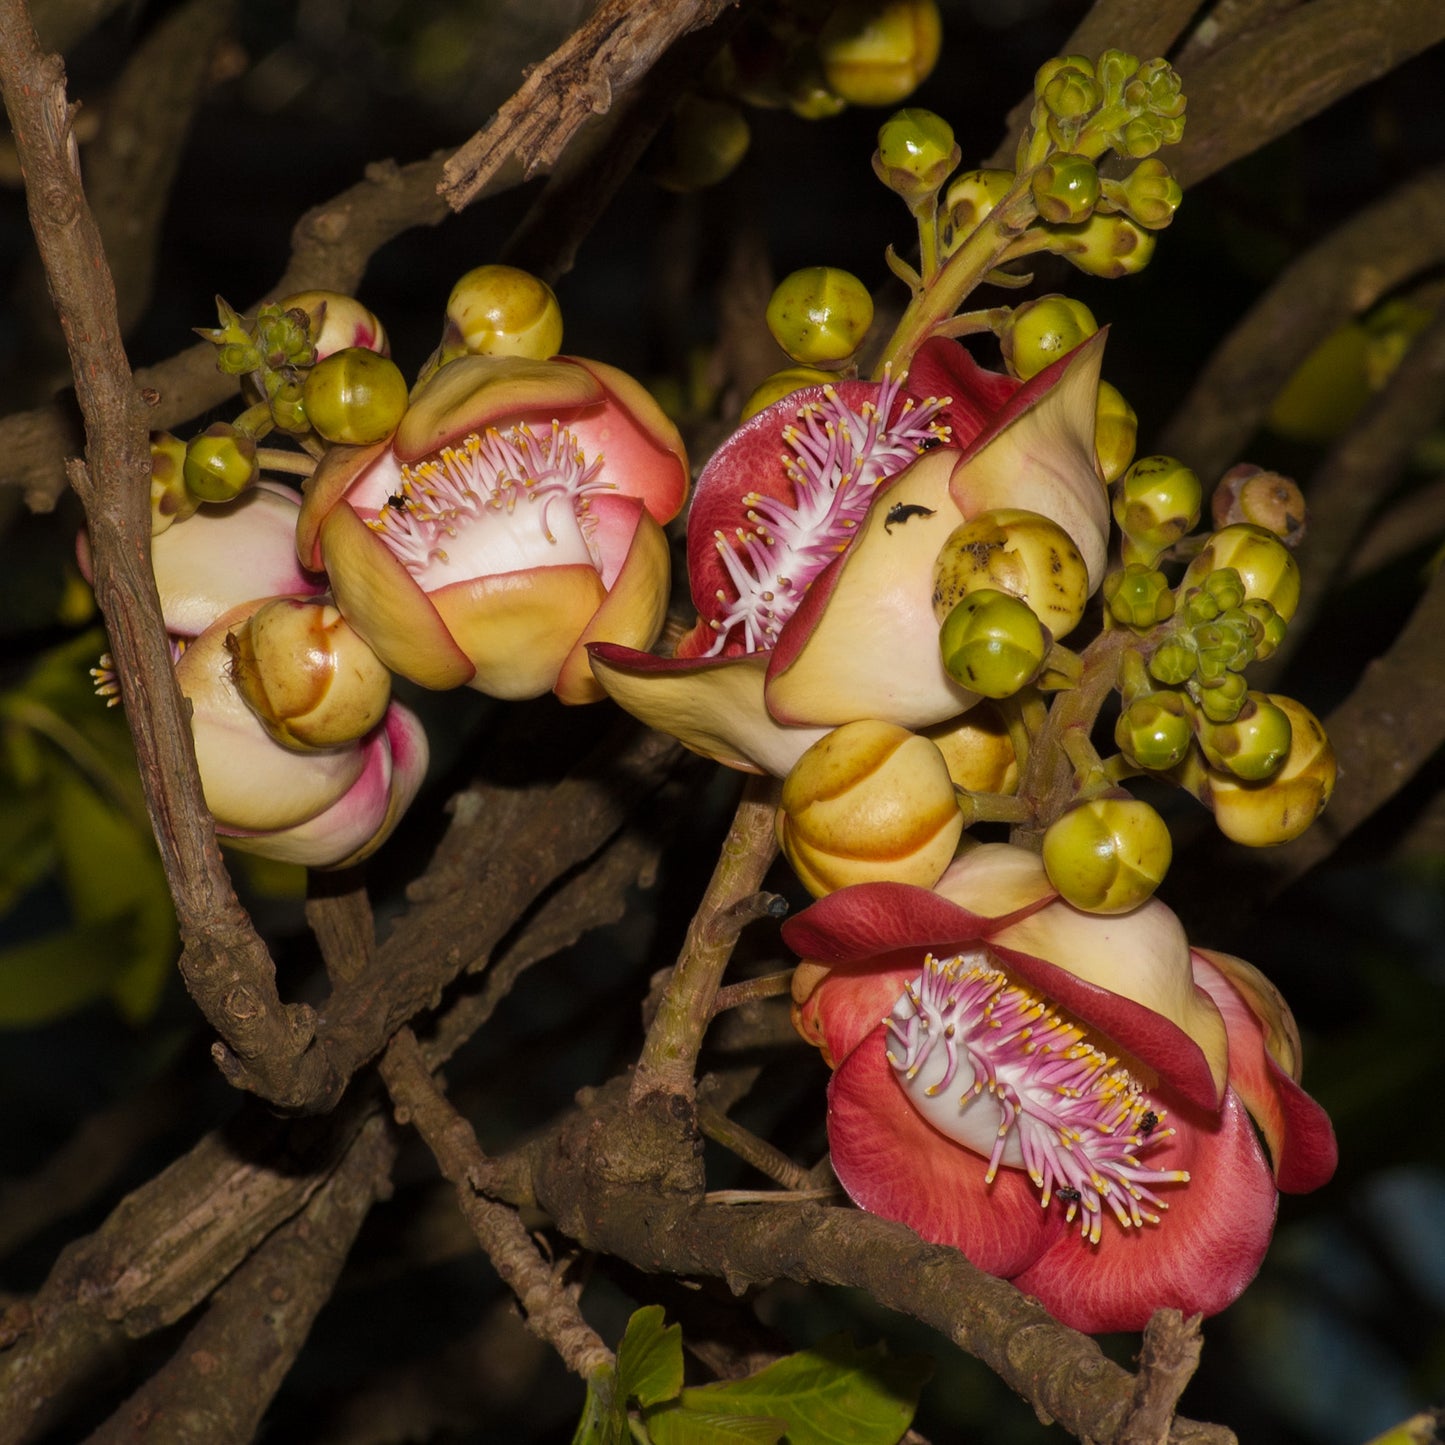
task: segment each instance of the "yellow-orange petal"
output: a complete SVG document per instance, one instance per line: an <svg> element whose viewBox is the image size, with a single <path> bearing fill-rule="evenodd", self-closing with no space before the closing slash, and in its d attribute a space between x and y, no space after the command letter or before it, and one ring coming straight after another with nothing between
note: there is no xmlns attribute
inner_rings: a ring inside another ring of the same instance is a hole
<svg viewBox="0 0 1445 1445"><path fill-rule="evenodd" d="M389 447L389 441L366 447L335 446L329 449L304 485L300 514L296 523L296 552L303 566L319 570L324 566L320 534L323 523L353 485Z"/></svg>

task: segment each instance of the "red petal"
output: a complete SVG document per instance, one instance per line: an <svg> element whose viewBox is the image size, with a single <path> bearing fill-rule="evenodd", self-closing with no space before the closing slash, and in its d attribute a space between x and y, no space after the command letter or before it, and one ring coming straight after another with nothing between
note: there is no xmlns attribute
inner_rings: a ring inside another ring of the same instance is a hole
<svg viewBox="0 0 1445 1445"><path fill-rule="evenodd" d="M1079 1237L1077 1225L1013 1281L1020 1289L1037 1297L1059 1321L1087 1333L1141 1329L1157 1307L1174 1307L1186 1314L1215 1314L1235 1300L1256 1274L1272 1232L1278 1196L1241 1100L1228 1092L1217 1123L1186 1109L1172 1108L1166 1122L1180 1133L1141 1156L1150 1167L1189 1169L1189 1183L1159 1186L1156 1192L1170 1204L1159 1224L1123 1230L1111 1216L1104 1218L1101 1242L1095 1247Z"/></svg>
<svg viewBox="0 0 1445 1445"><path fill-rule="evenodd" d="M923 956L914 948L856 964L845 964L830 970L796 1009L795 1022L801 1034L821 1049L830 1066L836 1069L888 1016L908 984L923 972Z"/></svg>
<svg viewBox="0 0 1445 1445"><path fill-rule="evenodd" d="M867 960L905 948L926 948L943 957L957 950L952 946L974 943L997 925L999 921L974 913L922 887L900 883L879 882L853 885L822 898L783 924L782 935L786 945L801 957L831 964Z"/></svg>
<svg viewBox="0 0 1445 1445"><path fill-rule="evenodd" d="M853 1201L868 1212L906 1224L926 1240L959 1248L980 1270L1007 1277L1025 1268L1057 1239L1064 1225L1060 1209L1041 1207L1038 1191L1021 1170L1001 1167L991 1185L985 1183L987 1160L933 1130L912 1108L885 1056L884 1030L878 1029L835 1073L829 1089L828 1131L834 1172Z"/></svg>
<svg viewBox="0 0 1445 1445"><path fill-rule="evenodd" d="M1299 1194L1320 1187L1332 1177L1339 1159L1332 1125L1325 1111L1279 1067L1266 1049L1264 1029L1246 1001L1203 951L1193 950L1193 961L1197 983L1211 996L1224 1018L1229 1038L1229 1080L1262 1131L1273 1160L1279 1190Z"/></svg>
<svg viewBox="0 0 1445 1445"><path fill-rule="evenodd" d="M939 415L954 429L950 444L965 448L992 423L996 416L1022 384L1014 377L981 367L961 343L947 338L932 338L919 347L910 365L907 381L910 392L921 397L951 397L952 401Z"/></svg>

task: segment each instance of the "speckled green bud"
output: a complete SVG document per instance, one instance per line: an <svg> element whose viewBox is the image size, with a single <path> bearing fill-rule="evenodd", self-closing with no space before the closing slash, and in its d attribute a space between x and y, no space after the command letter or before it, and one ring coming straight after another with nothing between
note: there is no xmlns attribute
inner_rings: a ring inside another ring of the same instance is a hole
<svg viewBox="0 0 1445 1445"><path fill-rule="evenodd" d="M817 266L793 272L777 285L767 309L766 320L772 335L792 359L805 365L841 364L851 357L863 342L873 318L873 303L867 288L855 275L837 268Z"/></svg>
<svg viewBox="0 0 1445 1445"><path fill-rule="evenodd" d="M191 493L203 501L222 503L232 501L255 482L258 474L255 441L249 436L239 433L229 424L217 422L187 443L183 472L186 486Z"/></svg>
<svg viewBox="0 0 1445 1445"><path fill-rule="evenodd" d="M1042 847L1043 863L1050 881L1065 901L1082 910L1103 915L1129 912L1148 900L1166 874L1172 858L1172 842L1166 824L1149 804L1129 797L1103 797L1090 800L1066 812L1045 833Z"/></svg>
<svg viewBox="0 0 1445 1445"><path fill-rule="evenodd" d="M1105 577L1102 590L1104 601L1112 618L1122 625L1141 631L1146 630L1169 618L1174 612L1175 598L1164 573L1137 563L1131 563Z"/></svg>
<svg viewBox="0 0 1445 1445"><path fill-rule="evenodd" d="M395 430L407 408L408 386L399 368L390 359L366 348L346 348L317 363L307 374L305 386L306 413L314 430L326 440L351 445L366 445L383 440Z"/></svg>
<svg viewBox="0 0 1445 1445"><path fill-rule="evenodd" d="M1198 477L1178 460L1165 456L1150 456L1134 462L1114 489L1113 515L1125 537L1124 560L1151 564L1171 545L1189 532L1198 521L1203 496Z"/></svg>
<svg viewBox="0 0 1445 1445"><path fill-rule="evenodd" d="M985 588L969 594L950 611L940 630L940 650L945 668L959 684L982 696L998 699L1011 696L1038 675L1051 645L1044 628L1026 603L1006 592Z"/></svg>
<svg viewBox="0 0 1445 1445"><path fill-rule="evenodd" d="M1185 758L1193 739L1193 730L1187 705L1182 695L1171 692L1154 692L1138 697L1123 710L1116 724L1114 736L1116 744L1129 761L1139 767L1156 771L1171 769Z"/></svg>
<svg viewBox="0 0 1445 1445"><path fill-rule="evenodd" d="M1012 171L997 169L982 169L968 172L955 178L947 187L940 210L940 239L943 255L951 255L958 245L981 224L1014 185L1017 176Z"/></svg>
<svg viewBox="0 0 1445 1445"><path fill-rule="evenodd" d="M1235 719L1217 724L1206 717L1197 721L1196 734L1203 753L1211 766L1225 770L1244 781L1258 782L1275 775L1290 752L1292 732L1289 716L1263 693L1250 692Z"/></svg>
<svg viewBox="0 0 1445 1445"><path fill-rule="evenodd" d="M1150 675L1166 685L1175 686L1183 683L1193 676L1196 664L1196 652L1192 635L1185 633L1175 633L1157 649L1149 659L1148 668Z"/></svg>
<svg viewBox="0 0 1445 1445"><path fill-rule="evenodd" d="M1185 589L1199 584L1208 573L1220 568L1235 568L1243 583L1246 597L1267 600L1286 623L1293 616L1298 604L1300 588L1300 570L1290 552L1276 536L1262 528L1247 524L1235 524L1217 531L1187 569L1182 585Z"/></svg>
<svg viewBox="0 0 1445 1445"><path fill-rule="evenodd" d="M1084 222L1092 214L1100 194L1100 179L1093 161L1085 157L1065 153L1055 155L1035 170L1031 182L1032 194L1040 216L1046 223L1071 225Z"/></svg>
<svg viewBox="0 0 1445 1445"><path fill-rule="evenodd" d="M1025 381L1073 350L1098 331L1098 326L1090 310L1081 302L1062 295L1048 295L1022 305L1012 311L1000 330L1000 341L1006 363L1013 374Z"/></svg>
<svg viewBox="0 0 1445 1445"><path fill-rule="evenodd" d="M918 108L908 108L897 112L878 129L878 147L873 158L873 167L880 180L911 204L938 191L958 164L962 155L949 124L933 112Z"/></svg>
<svg viewBox="0 0 1445 1445"><path fill-rule="evenodd" d="M1065 258L1077 269L1087 274L1108 279L1117 279L1139 272L1148 265L1154 254L1156 243L1154 236L1124 215L1096 213L1081 225L1060 228L1051 235L1046 249Z"/></svg>

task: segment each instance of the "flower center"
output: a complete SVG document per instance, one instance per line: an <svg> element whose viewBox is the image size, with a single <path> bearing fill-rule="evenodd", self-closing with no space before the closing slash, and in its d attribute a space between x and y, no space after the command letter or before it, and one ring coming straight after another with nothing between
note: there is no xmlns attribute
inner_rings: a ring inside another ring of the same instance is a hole
<svg viewBox="0 0 1445 1445"><path fill-rule="evenodd" d="M1015 985L980 950L941 961L928 954L922 975L907 987L888 1020L888 1058L915 1108L939 1131L988 1159L986 1182L992 1182L1001 1164L1025 1169L1047 1205L1055 1195L1067 1204L1068 1222L1079 1216L1082 1237L1097 1245L1105 1205L1123 1228L1159 1223L1166 1204L1150 1186L1188 1181L1188 1171L1151 1169L1139 1162L1138 1152L1175 1134L1173 1129L1158 1127L1164 1116L1125 1069L1091 1043L1080 1026L1035 995Z"/></svg>
<svg viewBox="0 0 1445 1445"><path fill-rule="evenodd" d="M931 398L919 405L907 398L893 422L888 419L902 384L888 374L876 397L855 410L843 402L831 386L825 387L823 400L805 404L781 434L789 450L781 459L794 493L794 505L752 491L742 498L750 528L738 527L731 538L720 530L715 533L715 546L737 596L731 600L721 588L716 595L722 611L709 625L718 633L707 655L716 656L735 643L748 652L770 650L813 579L849 545L880 481L895 474L930 447L947 440L950 428L935 418L949 400Z"/></svg>
<svg viewBox="0 0 1445 1445"><path fill-rule="evenodd" d="M591 493L616 487L599 479L603 458L588 460L570 432L554 420L549 435L539 437L528 425L468 435L458 448L446 447L420 464L402 466L400 487L369 523L424 590L431 591L451 581L523 571L534 567L600 563L591 541L595 525L588 513Z"/></svg>

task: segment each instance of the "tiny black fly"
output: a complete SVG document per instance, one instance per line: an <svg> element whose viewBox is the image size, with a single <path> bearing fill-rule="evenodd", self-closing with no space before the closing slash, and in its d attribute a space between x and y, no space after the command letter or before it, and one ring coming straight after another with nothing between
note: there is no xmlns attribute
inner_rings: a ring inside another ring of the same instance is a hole
<svg viewBox="0 0 1445 1445"><path fill-rule="evenodd" d="M1146 1110L1139 1120L1139 1134L1147 1136L1157 1125L1159 1121L1158 1116L1153 1110Z"/></svg>
<svg viewBox="0 0 1445 1445"><path fill-rule="evenodd" d="M935 516L934 510L917 504L898 503L893 505L887 514L884 525L885 531L890 534L894 525L904 523L916 516Z"/></svg>
<svg viewBox="0 0 1445 1445"><path fill-rule="evenodd" d="M1069 1186L1060 1186L1053 1191L1056 1197L1067 1202L1075 1202L1081 1199L1080 1191Z"/></svg>

